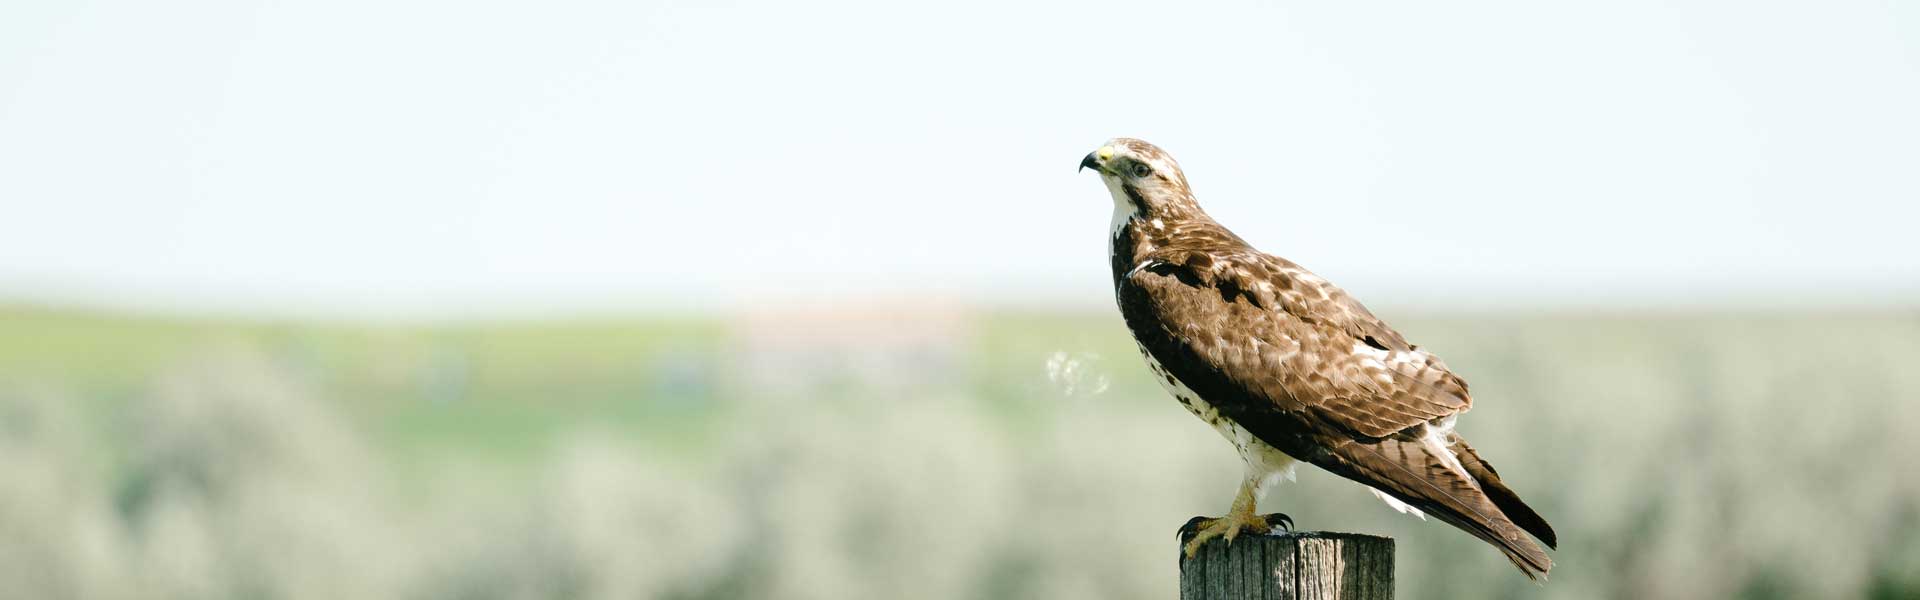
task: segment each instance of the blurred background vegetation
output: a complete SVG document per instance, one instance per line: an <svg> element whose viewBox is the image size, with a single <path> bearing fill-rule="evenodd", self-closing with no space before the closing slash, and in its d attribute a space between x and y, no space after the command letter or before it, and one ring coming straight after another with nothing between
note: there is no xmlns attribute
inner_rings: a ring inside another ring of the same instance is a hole
<svg viewBox="0 0 1920 600"><path fill-rule="evenodd" d="M1175 529L1191 516L1225 511L1241 471L1231 448L1152 384L1111 304L1107 191L1071 165L1113 135L1149 139L1178 157L1206 209L1243 237L1337 282L1473 383L1477 407L1458 426L1561 534L1551 583L1531 585L1491 548L1447 526L1397 514L1353 484L1307 468L1262 503L1307 527L1397 538L1401 598L1920 598L1920 138L1920 2L1101 2L260 0L0 2L0 599L1170 599L1176 591Z"/></svg>
<svg viewBox="0 0 1920 600"><path fill-rule="evenodd" d="M15 598L1168 598L1176 581L1174 529L1190 516L1224 511L1240 470L1231 449L1147 380L1116 317L1102 312L1015 312L907 304L725 316L438 323L251 320L126 315L24 307L0 310L0 579ZM1479 401L1460 427L1562 534L1551 583L1531 585L1490 548L1445 526L1396 514L1354 485L1312 469L1274 491L1262 507L1291 513L1304 528L1371 532L1398 539L1401 597L1699 598L1914 597L1920 594L1920 395L1920 314L1889 311L1845 314L1386 316L1472 381Z"/></svg>

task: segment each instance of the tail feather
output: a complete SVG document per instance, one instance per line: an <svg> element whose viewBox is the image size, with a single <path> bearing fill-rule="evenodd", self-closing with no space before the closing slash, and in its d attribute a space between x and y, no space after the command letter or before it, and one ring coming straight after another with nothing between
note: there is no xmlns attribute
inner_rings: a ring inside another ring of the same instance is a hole
<svg viewBox="0 0 1920 600"><path fill-rule="evenodd" d="M1529 578L1537 579L1546 575L1553 563L1544 550L1527 535L1532 530L1517 525L1485 489L1472 473L1486 464L1469 450L1470 460L1436 443L1429 443L1413 436L1404 435L1357 442L1334 447L1320 466L1380 490L1498 548ZM1524 512L1551 536L1551 529L1529 509ZM1525 507L1512 492L1500 485L1500 489L1518 506Z"/></svg>
<svg viewBox="0 0 1920 600"><path fill-rule="evenodd" d="M1436 518L1468 533L1496 547L1526 576L1531 580L1538 581L1545 579L1553 563L1539 547L1523 537L1514 542L1509 542L1490 529L1481 525L1461 520L1458 516L1441 512L1434 514Z"/></svg>
<svg viewBox="0 0 1920 600"><path fill-rule="evenodd" d="M1448 441L1467 473L1474 478L1488 498L1514 523L1543 542L1549 548L1557 548L1557 536L1547 521L1521 500L1518 495L1504 484L1492 466L1479 456L1471 446L1457 433L1449 433Z"/></svg>

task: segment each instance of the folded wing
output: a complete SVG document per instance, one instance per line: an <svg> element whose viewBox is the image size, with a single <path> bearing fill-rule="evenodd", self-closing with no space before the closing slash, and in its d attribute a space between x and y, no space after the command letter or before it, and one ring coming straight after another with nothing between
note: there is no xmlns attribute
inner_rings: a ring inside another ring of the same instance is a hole
<svg viewBox="0 0 1920 600"><path fill-rule="evenodd" d="M1120 302L1140 306L1150 317L1131 324L1137 336L1172 373L1236 422L1282 451L1379 490L1498 547L1530 578L1547 573L1552 563L1528 532L1553 545L1553 530L1498 479L1498 475L1451 431L1451 418L1472 406L1467 386L1438 359L1412 345L1340 289L1295 264L1243 247L1183 247L1175 242L1149 253L1121 282Z"/></svg>

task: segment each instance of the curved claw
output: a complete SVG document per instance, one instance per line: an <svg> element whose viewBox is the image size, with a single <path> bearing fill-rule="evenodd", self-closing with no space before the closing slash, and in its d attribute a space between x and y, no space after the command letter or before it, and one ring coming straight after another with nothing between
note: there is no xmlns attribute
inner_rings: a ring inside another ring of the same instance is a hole
<svg viewBox="0 0 1920 600"><path fill-rule="evenodd" d="M1294 531L1294 523L1291 517L1284 513L1270 513L1265 515L1261 515L1261 519L1265 521L1270 527L1276 526L1290 533Z"/></svg>
<svg viewBox="0 0 1920 600"><path fill-rule="evenodd" d="M1212 518L1201 516L1193 517L1177 530L1176 536L1183 546L1177 561L1184 569L1185 562L1196 555L1200 544L1195 543L1196 538L1207 537L1221 537L1229 543L1244 530L1250 533L1266 534L1277 528L1289 533L1294 531L1294 520L1286 513L1270 513L1262 515L1250 515L1237 526L1228 521L1233 517Z"/></svg>
<svg viewBox="0 0 1920 600"><path fill-rule="evenodd" d="M1205 524L1213 519L1203 516L1194 516L1176 531L1176 538L1184 544L1192 539L1203 528Z"/></svg>
<svg viewBox="0 0 1920 600"><path fill-rule="evenodd" d="M1206 527L1218 519L1202 516L1195 516L1190 519L1176 531L1176 537L1181 547L1177 554L1176 563L1183 572L1189 559L1193 558L1191 541Z"/></svg>

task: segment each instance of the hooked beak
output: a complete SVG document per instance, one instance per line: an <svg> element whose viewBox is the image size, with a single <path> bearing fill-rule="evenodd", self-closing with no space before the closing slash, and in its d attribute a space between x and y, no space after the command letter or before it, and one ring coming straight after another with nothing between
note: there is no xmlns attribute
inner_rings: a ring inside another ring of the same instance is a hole
<svg viewBox="0 0 1920 600"><path fill-rule="evenodd" d="M1101 171L1100 166L1100 161L1096 155L1098 151L1087 154L1079 164L1077 171L1082 171L1088 168L1092 168L1097 171Z"/></svg>

